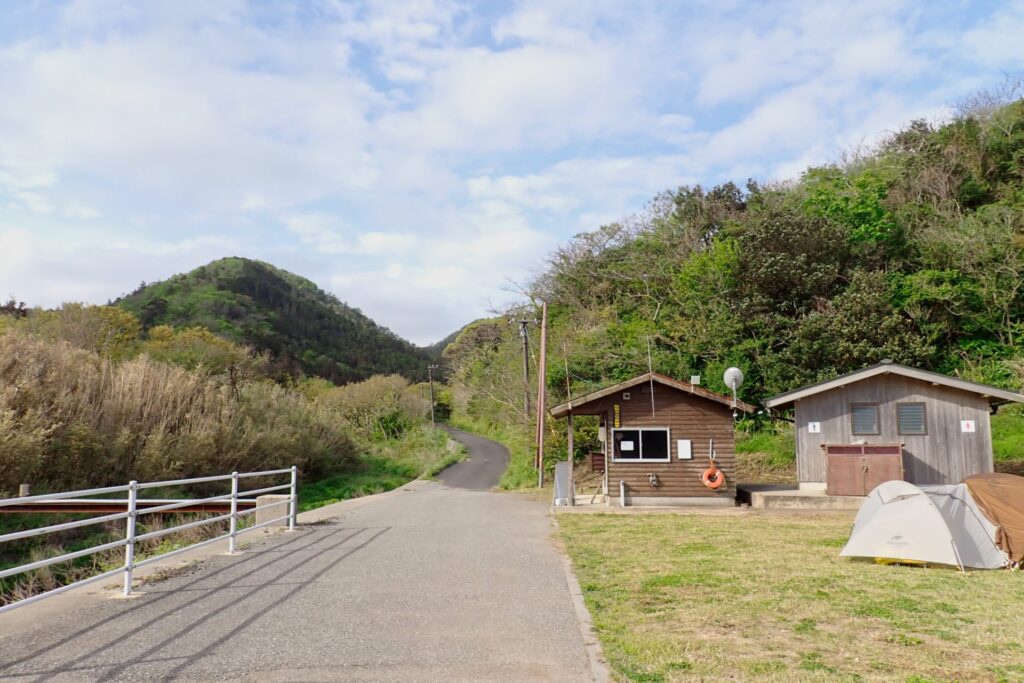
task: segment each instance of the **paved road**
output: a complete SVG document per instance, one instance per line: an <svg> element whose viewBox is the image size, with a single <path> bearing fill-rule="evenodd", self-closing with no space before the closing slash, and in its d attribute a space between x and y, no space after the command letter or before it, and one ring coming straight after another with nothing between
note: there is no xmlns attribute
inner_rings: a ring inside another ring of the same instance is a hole
<svg viewBox="0 0 1024 683"><path fill-rule="evenodd" d="M452 428L447 428L450 434L465 445L470 454L468 459L450 466L437 476L446 486L479 491L488 491L497 485L507 465L509 456L507 449L500 444L482 437Z"/></svg>
<svg viewBox="0 0 1024 683"><path fill-rule="evenodd" d="M145 594L133 600L104 600L20 634L0 634L0 679L17 681L84 680L322 681L327 680L394 681L591 681L586 656L559 555L551 543L544 505L524 498L480 490L503 469L504 449L474 437L458 435L471 447L471 459L443 473L441 482L428 483L277 537L236 557L216 556L195 572L148 587Z"/></svg>

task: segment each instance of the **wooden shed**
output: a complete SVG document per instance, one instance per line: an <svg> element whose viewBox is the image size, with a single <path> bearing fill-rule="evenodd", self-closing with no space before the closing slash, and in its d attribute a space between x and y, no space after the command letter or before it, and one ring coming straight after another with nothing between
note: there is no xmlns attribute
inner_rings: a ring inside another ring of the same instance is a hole
<svg viewBox="0 0 1024 683"><path fill-rule="evenodd" d="M989 417L1001 404L1024 401L1023 394L884 361L879 364L823 382L807 386L764 400L764 406L776 412L792 410L796 431L797 473L801 489L824 490L836 495L862 494L882 480L901 478L918 485L959 483L970 475L994 471Z"/></svg>
<svg viewBox="0 0 1024 683"><path fill-rule="evenodd" d="M647 373L553 407L552 417L568 419L571 435L573 415L599 416L604 468L604 491L609 504L621 505L620 490L625 490L625 505L734 504L735 484L734 416L740 412L749 413L755 410L754 406L696 385L655 373ZM711 453L715 454L715 463L724 475L724 481L717 490L704 484L701 477L711 464Z"/></svg>

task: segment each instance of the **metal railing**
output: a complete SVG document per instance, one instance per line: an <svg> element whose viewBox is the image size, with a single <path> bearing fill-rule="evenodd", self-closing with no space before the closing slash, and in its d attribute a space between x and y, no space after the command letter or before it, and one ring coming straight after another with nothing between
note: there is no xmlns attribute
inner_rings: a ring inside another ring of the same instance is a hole
<svg viewBox="0 0 1024 683"><path fill-rule="evenodd" d="M282 469L166 481L141 483L134 480L125 485L21 497L0 500L0 508L38 501L42 502L71 498L81 498L127 491L126 511L0 535L0 543L43 535L91 525L126 520L125 538L115 541L6 569L0 571L0 579L112 549L125 547L125 561L121 567L1 606L0 613L22 606L104 579L123 574L123 595L131 594L133 571L137 568L184 552L227 539L230 553L237 552L237 537L241 534L287 520L289 532L294 530L297 516L297 469L293 467ZM141 534L136 534L136 522L138 517L216 501L230 501L230 513ZM135 560L135 546L139 542L226 520L230 522L227 533L138 561ZM185 499L160 505L138 508L138 491L157 488L224 481L231 481L230 493L199 499ZM243 496L253 496L289 489L288 499L239 511L238 503ZM290 483L247 491L239 491L240 479L275 476L290 473ZM240 517L283 505L288 505L286 514L240 529L237 523Z"/></svg>

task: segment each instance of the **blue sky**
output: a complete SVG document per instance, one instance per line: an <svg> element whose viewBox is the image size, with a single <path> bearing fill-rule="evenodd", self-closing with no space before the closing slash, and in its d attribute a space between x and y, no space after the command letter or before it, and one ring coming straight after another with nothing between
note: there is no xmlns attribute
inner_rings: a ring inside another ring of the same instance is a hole
<svg viewBox="0 0 1024 683"><path fill-rule="evenodd" d="M514 283L527 281L551 249L575 234L639 211L656 192L683 184L794 178L809 164L826 163L851 147L868 146L913 118L947 119L960 99L1024 70L1024 2L693 2L687 3L526 1L476 4L433 0L373 2L122 2L0 2L0 294L47 306L71 300L101 303L135 287L231 254L263 259L308 277L398 333L427 344L513 298Z"/></svg>

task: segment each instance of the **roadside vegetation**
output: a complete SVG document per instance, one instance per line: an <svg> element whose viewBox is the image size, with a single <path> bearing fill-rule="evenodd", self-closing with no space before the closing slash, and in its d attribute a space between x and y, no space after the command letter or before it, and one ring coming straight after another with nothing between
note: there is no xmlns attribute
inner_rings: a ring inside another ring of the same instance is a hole
<svg viewBox="0 0 1024 683"><path fill-rule="evenodd" d="M153 326L146 333L134 315L114 307L67 304L55 310L31 310L11 301L0 308L0 497L14 497L20 484L30 484L34 493L100 487L138 481L168 480L297 466L300 473L300 505L303 509L393 488L419 476L429 476L461 456L461 450L449 447L446 432L430 427L427 389L396 375L374 377L340 387L324 379L278 376L264 354L222 338L201 327ZM0 545L0 568L93 546L123 534L123 524L87 528ZM0 601L97 572L124 553L114 552L0 582ZM0 515L0 534L70 520L68 515ZM209 483L184 490L151 493L153 498L225 493L224 487ZM169 536L163 545L181 543L203 532L196 530L181 537Z"/></svg>
<svg viewBox="0 0 1024 683"><path fill-rule="evenodd" d="M558 524L604 650L616 677L640 683L715 680L810 681L1024 681L1024 582L1016 571L960 572L952 568L889 566L837 557L853 520L848 513L773 512L768 514L559 515Z"/></svg>
<svg viewBox="0 0 1024 683"><path fill-rule="evenodd" d="M915 120L871 149L852 151L833 164L806 169L799 180L782 184L726 183L713 187L685 186L658 194L643 213L581 234L551 253L534 280L522 285L523 303L495 318L480 320L466 327L447 349L454 420L485 427L491 434L516 433L501 440L511 447L533 441L534 422L523 411L522 350L517 319L539 319L539 301L549 304L548 392L551 405L648 370L648 343L655 371L682 378L700 374L702 385L724 393L722 371L735 364L747 375L739 394L749 402L888 359L901 363L1018 390L1024 385L1024 106L1021 84L1011 82L999 92L981 94L961 104L958 115L942 125ZM792 462L788 427L761 415L740 424L739 460L745 474L784 477ZM1007 410L994 420L997 467L1010 472L1024 463L1024 419L1020 410ZM547 466L567 455L563 423L549 422ZM581 433L576 440L576 458L599 446L592 437ZM538 329L531 324L531 377L536 375Z"/></svg>

